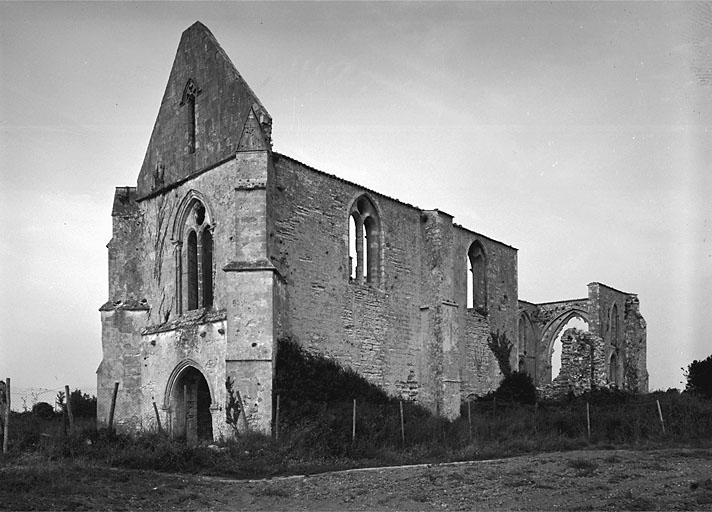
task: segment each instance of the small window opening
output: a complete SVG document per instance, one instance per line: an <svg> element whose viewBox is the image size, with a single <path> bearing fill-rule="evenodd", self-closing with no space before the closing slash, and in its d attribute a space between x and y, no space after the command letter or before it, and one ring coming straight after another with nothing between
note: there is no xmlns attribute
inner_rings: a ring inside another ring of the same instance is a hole
<svg viewBox="0 0 712 512"><path fill-rule="evenodd" d="M187 134L186 132L189 153L194 153L196 148L196 97L202 92L197 86L193 79L189 79L186 84L180 105L183 106L187 106L186 122L187 128Z"/></svg>

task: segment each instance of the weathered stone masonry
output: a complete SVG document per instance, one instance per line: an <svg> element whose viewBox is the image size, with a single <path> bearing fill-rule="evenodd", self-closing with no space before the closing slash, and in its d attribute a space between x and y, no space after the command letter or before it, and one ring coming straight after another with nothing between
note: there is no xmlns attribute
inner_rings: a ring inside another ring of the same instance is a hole
<svg viewBox="0 0 712 512"><path fill-rule="evenodd" d="M103 360L98 370L98 421L107 420L114 382L120 383L115 418L121 429L155 428L154 402L166 429L193 442L232 434L224 414L228 398L225 383L229 378L245 410L249 427L269 432L272 420L272 381L277 340L288 336L306 348L350 366L389 393L419 402L447 418L457 417L461 401L495 388L502 376L487 343L489 333L498 330L519 343L511 358L531 358L526 369L540 381L550 380L549 346L541 339L557 329L550 324L563 318L557 308L517 301L517 249L455 224L451 216L441 211L420 209L312 168L272 150L271 117L206 28L196 22L182 36L136 187L117 187L112 211L113 235L109 245L109 300L101 307ZM645 372L645 329L635 298L600 285L577 307L608 341L604 361L615 360L620 385L642 389ZM620 322L611 328L609 310L615 302ZM523 316L529 321L522 336Z"/></svg>

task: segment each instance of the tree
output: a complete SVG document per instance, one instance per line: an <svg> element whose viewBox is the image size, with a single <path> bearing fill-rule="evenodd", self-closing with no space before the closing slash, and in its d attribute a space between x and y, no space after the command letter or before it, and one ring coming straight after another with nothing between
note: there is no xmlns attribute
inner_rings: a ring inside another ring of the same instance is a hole
<svg viewBox="0 0 712 512"><path fill-rule="evenodd" d="M70 393L70 401L73 415L76 417L85 417L89 418L96 417L97 398L86 393L82 393L80 389L76 389Z"/></svg>
<svg viewBox="0 0 712 512"><path fill-rule="evenodd" d="M693 393L706 398L712 398L712 354L702 361L694 360L688 367L685 373L687 380L686 391Z"/></svg>
<svg viewBox="0 0 712 512"><path fill-rule="evenodd" d="M535 404L537 396L536 388L530 376L525 373L516 371L511 373L504 378L495 392L497 399L507 402L516 402L526 404Z"/></svg>

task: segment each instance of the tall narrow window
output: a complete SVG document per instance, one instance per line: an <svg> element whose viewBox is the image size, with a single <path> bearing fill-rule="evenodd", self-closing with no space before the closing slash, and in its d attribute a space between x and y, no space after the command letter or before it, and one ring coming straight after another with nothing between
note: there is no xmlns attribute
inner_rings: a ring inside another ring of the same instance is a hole
<svg viewBox="0 0 712 512"><path fill-rule="evenodd" d="M350 276L352 280L378 284L380 279L381 245L380 220L376 208L369 198L365 195L358 198L354 203L350 211L349 232L349 262Z"/></svg>
<svg viewBox="0 0 712 512"><path fill-rule="evenodd" d="M188 310L198 309L198 267L197 244L197 236L195 231L191 230L188 235L186 248L187 254L187 298Z"/></svg>
<svg viewBox="0 0 712 512"><path fill-rule="evenodd" d="M487 299L486 258L484 250L480 242L476 241L472 243L468 252L468 259L469 263L468 268L469 272L468 281L468 292L470 293L472 307L484 314L487 310ZM468 305L471 303L468 297Z"/></svg>
<svg viewBox="0 0 712 512"><path fill-rule="evenodd" d="M185 116L186 120L186 133L188 149L189 153L194 153L196 148L196 98L201 92L197 85L193 79L189 79L185 86L180 105L186 107L186 112Z"/></svg>
<svg viewBox="0 0 712 512"><path fill-rule="evenodd" d="M609 321L610 331L610 343L615 347L619 347L619 320L618 309L616 303L611 308Z"/></svg>
<svg viewBox="0 0 712 512"><path fill-rule="evenodd" d="M202 234L201 260L202 272L203 307L212 307L213 303L212 261L213 257L213 242L212 235L208 227L204 227Z"/></svg>
<svg viewBox="0 0 712 512"><path fill-rule="evenodd" d="M467 265L468 269L467 276L467 296L466 300L468 309L474 308L474 298L473 275L473 271L472 260L467 256Z"/></svg>
<svg viewBox="0 0 712 512"><path fill-rule="evenodd" d="M355 280L357 277L357 237L358 233L357 224L357 219L355 215L350 215L349 226L349 275L351 280Z"/></svg>
<svg viewBox="0 0 712 512"><path fill-rule="evenodd" d="M213 306L214 300L213 271L213 259L214 245L212 220L202 201L196 198L197 193L192 190L179 208L174 229L174 236L178 237L176 260L176 308L179 314L200 308L209 308Z"/></svg>

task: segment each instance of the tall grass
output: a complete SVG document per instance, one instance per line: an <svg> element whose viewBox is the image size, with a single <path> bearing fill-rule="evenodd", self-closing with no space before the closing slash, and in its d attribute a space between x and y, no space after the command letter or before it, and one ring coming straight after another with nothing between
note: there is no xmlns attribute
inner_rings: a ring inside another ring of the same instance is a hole
<svg viewBox="0 0 712 512"><path fill-rule="evenodd" d="M15 458L29 454L49 458L77 458L115 466L176 472L197 472L238 477L255 477L279 474L311 472L370 465L383 465L506 457L526 453L584 448L699 446L712 446L712 401L676 391L637 395L607 390L600 390L558 401L541 401L533 406L492 400L494 395L462 406L461 417L454 421L446 421L413 402L404 402L404 440L401 433L400 402L355 373L330 360L307 353L293 343L284 340L279 347L274 392L280 396L279 440L255 433L219 442L217 446L189 447L160 433L148 432L137 436L119 435L97 430L91 422L79 426L75 433L65 435L61 415L46 421L29 413L13 414L10 445ZM356 439L352 440L353 399L357 402ZM656 401L660 402L665 424L665 434L659 420ZM588 438L586 411L588 403L591 416L591 434Z"/></svg>

